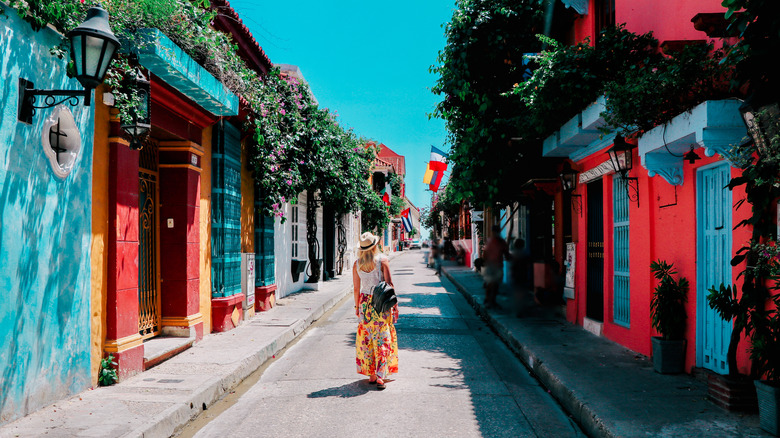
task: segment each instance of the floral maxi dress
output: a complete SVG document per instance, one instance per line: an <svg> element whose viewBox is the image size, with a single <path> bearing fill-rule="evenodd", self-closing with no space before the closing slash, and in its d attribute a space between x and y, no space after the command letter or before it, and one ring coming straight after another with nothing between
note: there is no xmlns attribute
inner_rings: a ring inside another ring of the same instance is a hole
<svg viewBox="0 0 780 438"><path fill-rule="evenodd" d="M360 278L360 284L359 321L356 339L356 351L357 373L369 376L376 374L379 378L384 379L390 375L398 372L398 350L396 332L393 322L392 311L377 313L370 304L373 289L383 278L380 262L377 258L375 269L370 272L364 272L358 267L357 271Z"/></svg>

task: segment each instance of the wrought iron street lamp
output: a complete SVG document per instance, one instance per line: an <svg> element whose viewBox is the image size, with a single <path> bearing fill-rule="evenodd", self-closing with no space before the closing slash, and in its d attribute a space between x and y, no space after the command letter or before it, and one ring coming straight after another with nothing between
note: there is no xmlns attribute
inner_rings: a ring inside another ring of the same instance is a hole
<svg viewBox="0 0 780 438"><path fill-rule="evenodd" d="M578 180L578 172L571 167L570 163L566 161L560 174L559 175L561 182L563 193L569 195L571 199L571 206L577 214L581 213L582 204L581 199L581 195L574 193L576 191Z"/></svg>
<svg viewBox="0 0 780 438"><path fill-rule="evenodd" d="M766 155L766 150L771 137L778 134L778 123L780 123L780 107L776 101L768 104L756 102L755 94L746 99L740 106L739 109L748 132L754 143L759 154Z"/></svg>
<svg viewBox="0 0 780 438"><path fill-rule="evenodd" d="M564 163L563 168L559 176L561 181L562 187L563 192L573 192L576 190L578 179L578 172L573 169L568 161Z"/></svg>
<svg viewBox="0 0 780 438"><path fill-rule="evenodd" d="M135 93L139 96L138 106L133 108L129 112L130 120L121 120L121 128L130 138L129 149L142 149L144 138L149 134L151 127L151 121L150 114L151 102L150 83L144 75L140 68L136 68L127 75L123 81L122 86L127 94Z"/></svg>
<svg viewBox="0 0 780 438"><path fill-rule="evenodd" d="M620 174L625 186L628 199L632 202L636 202L639 207L639 195L638 178L634 177L627 177L633 166L633 152L634 146L625 141L624 137L618 133L613 142L613 147L607 151L612 166L615 172Z"/></svg>
<svg viewBox="0 0 780 438"><path fill-rule="evenodd" d="M613 143L613 147L606 152L609 156L612 167L616 173L620 173L624 179L633 166L633 162L632 158L633 152L633 146L626 142L622 135L618 134L615 138Z"/></svg>
<svg viewBox="0 0 780 438"><path fill-rule="evenodd" d="M92 90L102 83L108 68L120 45L119 41L112 32L109 25L108 14L105 10L99 7L93 7L88 10L86 20L80 25L67 34L71 44L71 56L74 63L76 79L82 84L85 90L56 90L34 89L34 83L22 78L19 79L19 105L18 120L30 124L36 109L50 108L67 101L72 106L77 106L79 97L83 97L85 106L90 106ZM42 105L36 107L36 99L39 95L44 97Z"/></svg>

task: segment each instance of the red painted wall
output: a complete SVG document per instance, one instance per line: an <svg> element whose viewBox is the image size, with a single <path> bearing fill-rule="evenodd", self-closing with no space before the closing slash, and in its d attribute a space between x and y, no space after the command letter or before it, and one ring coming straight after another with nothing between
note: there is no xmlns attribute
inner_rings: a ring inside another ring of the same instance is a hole
<svg viewBox="0 0 780 438"><path fill-rule="evenodd" d="M721 4L721 0L688 0L684 1L676 0L616 0L616 23L625 23L628 30L637 33L645 33L652 30L655 37L661 42L668 40L685 40L708 39L705 33L694 29L691 19L698 13L725 13L725 9Z"/></svg>
<svg viewBox="0 0 780 438"><path fill-rule="evenodd" d="M649 310L652 293L657 283L649 269L651 261L660 259L674 264L678 274L689 279L690 287L686 308L688 312L686 369L690 370L696 363L697 260L696 169L720 161L720 156L699 160L693 165L685 163L683 167L684 184L675 188L659 176L650 178L642 166L635 167L630 176L639 177L639 206L632 202L630 206L630 289L631 305L630 328L613 323L613 247L612 187L614 175L604 176L604 309L603 336L644 355L651 356L651 337L659 334L652 329ZM578 191L582 195L583 215L574 214L574 240L577 244L576 275L576 299L567 301L567 319L581 325L585 316L587 279L587 190L581 185ZM606 159L606 153L598 152L576 164L581 173L600 164ZM750 238L750 231L741 227L732 233L732 255ZM748 343L743 336L738 355L739 372L749 373ZM733 211L732 227L750 215L750 207L746 205ZM744 190L738 187L732 193L732 202L736 203L745 197ZM741 285L736 278L743 266L732 270L732 282ZM732 176L738 175L740 170L732 168ZM640 162L635 148L635 163ZM698 154L704 156L700 148Z"/></svg>
<svg viewBox="0 0 780 438"><path fill-rule="evenodd" d="M721 4L721 0L615 0L615 9L616 23L620 24L624 23L629 31L641 34L652 31L659 42L670 40L709 40L705 33L694 29L691 19L698 13L725 13L725 9ZM574 24L574 35L577 41L582 41L587 37L591 37L591 44L595 39L596 31L593 15L595 8L596 1L592 0L589 3L589 14L578 18Z"/></svg>

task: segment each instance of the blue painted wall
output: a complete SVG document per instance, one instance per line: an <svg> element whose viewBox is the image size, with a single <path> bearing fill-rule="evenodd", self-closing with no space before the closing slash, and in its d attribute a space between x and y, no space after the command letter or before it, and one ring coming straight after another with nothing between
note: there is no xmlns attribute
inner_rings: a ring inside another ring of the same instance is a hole
<svg viewBox="0 0 780 438"><path fill-rule="evenodd" d="M81 106L72 108L82 139L81 152L70 175L63 179L53 174L41 145L41 133L44 121L52 110L40 110L30 126L17 121L18 80L20 76L34 82L36 88L81 88L77 81L67 78L65 72L66 62L50 55L48 50L60 41L62 36L48 29L36 32L12 10L0 3L5 13L0 19L0 293L0 425L90 387L90 280L91 196L94 120L92 109Z"/></svg>

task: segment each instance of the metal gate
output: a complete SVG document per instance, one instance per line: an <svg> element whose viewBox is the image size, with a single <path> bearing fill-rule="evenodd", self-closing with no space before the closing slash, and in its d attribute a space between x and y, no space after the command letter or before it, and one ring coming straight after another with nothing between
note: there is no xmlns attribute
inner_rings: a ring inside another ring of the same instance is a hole
<svg viewBox="0 0 780 438"><path fill-rule="evenodd" d="M732 226L731 193L726 187L730 178L730 167L726 162L713 167L703 168L697 172L697 217L698 223L697 268L697 366L709 369L722 374L728 374L727 352L732 329L731 322L723 320L718 313L708 307L706 297L711 286L717 287L722 283L729 286L732 282L730 259L731 255Z"/></svg>
<svg viewBox="0 0 780 438"><path fill-rule="evenodd" d="M604 279L603 204L603 183L601 179L587 184L587 282L586 317L598 321L603 321L604 297L603 289Z"/></svg>
<svg viewBox="0 0 780 438"><path fill-rule="evenodd" d="M161 317L160 284L158 272L159 257L158 186L158 146L152 141L147 141L140 153L139 164L139 334L144 338L153 337L161 332Z"/></svg>

